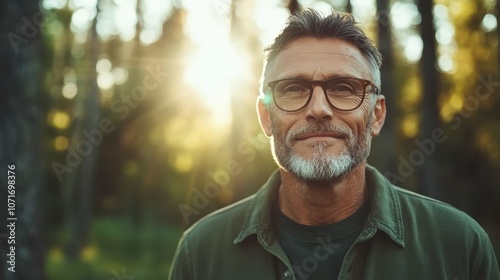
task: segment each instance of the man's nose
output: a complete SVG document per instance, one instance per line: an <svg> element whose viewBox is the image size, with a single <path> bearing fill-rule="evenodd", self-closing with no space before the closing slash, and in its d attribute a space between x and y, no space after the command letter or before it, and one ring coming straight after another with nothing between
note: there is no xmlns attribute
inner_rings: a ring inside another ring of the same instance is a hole
<svg viewBox="0 0 500 280"><path fill-rule="evenodd" d="M333 116L333 108L328 101L325 93L321 86L314 86L313 91L310 102L306 108L306 117L311 120L313 119L319 121L330 120Z"/></svg>

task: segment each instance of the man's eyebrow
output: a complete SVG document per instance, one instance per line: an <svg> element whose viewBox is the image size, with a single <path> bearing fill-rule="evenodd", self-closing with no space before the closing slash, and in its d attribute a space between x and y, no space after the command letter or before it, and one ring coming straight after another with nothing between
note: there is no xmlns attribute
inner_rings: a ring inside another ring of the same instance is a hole
<svg viewBox="0 0 500 280"><path fill-rule="evenodd" d="M343 73L339 74L334 74L326 76L325 80L328 80L338 78L361 78L361 77L351 74L346 73Z"/></svg>

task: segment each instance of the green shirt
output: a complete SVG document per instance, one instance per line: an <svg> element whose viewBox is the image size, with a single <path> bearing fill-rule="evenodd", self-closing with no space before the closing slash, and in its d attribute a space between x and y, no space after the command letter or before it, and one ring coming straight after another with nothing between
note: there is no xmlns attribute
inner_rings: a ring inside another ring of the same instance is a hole
<svg viewBox="0 0 500 280"><path fill-rule="evenodd" d="M471 218L463 212L443 203L394 186L381 174L371 166L366 167L366 177L370 212L361 232L345 256L337 279L354 279L459 280L465 279L486 280L500 280L500 273L491 243L485 231ZM292 265L276 239L271 220L273 203L276 199L280 182L279 172L275 172L257 193L241 201L217 211L200 220L184 233L179 243L171 268L170 279L175 280L204 279L258 280L271 279L295 279Z"/></svg>

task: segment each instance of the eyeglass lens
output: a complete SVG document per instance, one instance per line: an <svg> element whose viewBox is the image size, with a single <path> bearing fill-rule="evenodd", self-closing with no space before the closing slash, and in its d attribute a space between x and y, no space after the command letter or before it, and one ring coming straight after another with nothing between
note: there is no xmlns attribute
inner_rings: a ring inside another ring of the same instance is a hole
<svg viewBox="0 0 500 280"><path fill-rule="evenodd" d="M357 108L363 100L364 96L364 87L362 83L355 79L337 79L339 78L321 82L322 81L315 82L296 79L288 79L277 82L274 87L274 97L276 104L282 109L288 111L298 110L305 106L308 103L314 88L314 84L319 84L323 89L331 105L340 110L351 110Z"/></svg>

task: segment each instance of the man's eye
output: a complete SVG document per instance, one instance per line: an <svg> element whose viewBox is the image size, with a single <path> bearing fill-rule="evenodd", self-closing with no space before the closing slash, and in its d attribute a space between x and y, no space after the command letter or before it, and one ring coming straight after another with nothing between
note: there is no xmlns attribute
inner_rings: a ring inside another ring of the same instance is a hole
<svg viewBox="0 0 500 280"><path fill-rule="evenodd" d="M307 85L309 84L298 81L282 81L276 85L276 92L280 94L289 95L298 95L298 94L302 95L309 92L310 85Z"/></svg>
<svg viewBox="0 0 500 280"><path fill-rule="evenodd" d="M301 86L295 85L290 85L292 86L288 86L284 89L284 93L297 93L306 92L307 90L307 89Z"/></svg>
<svg viewBox="0 0 500 280"><path fill-rule="evenodd" d="M338 84L331 86L329 89L329 91L343 93L355 93L356 91L353 87L347 84Z"/></svg>

